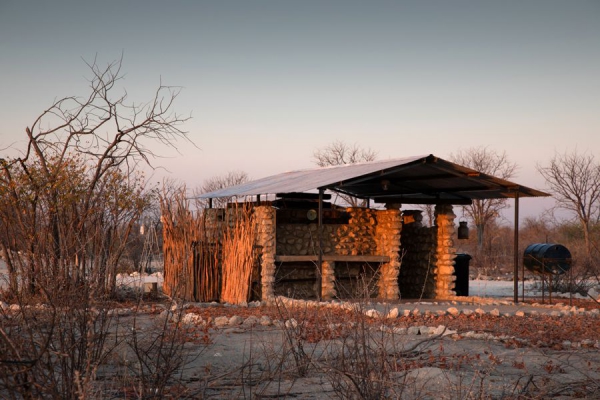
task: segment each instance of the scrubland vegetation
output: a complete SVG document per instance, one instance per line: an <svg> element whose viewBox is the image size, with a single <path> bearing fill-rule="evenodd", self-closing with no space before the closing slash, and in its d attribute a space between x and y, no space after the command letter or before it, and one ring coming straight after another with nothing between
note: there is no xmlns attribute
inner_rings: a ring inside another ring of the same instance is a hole
<svg viewBox="0 0 600 400"><path fill-rule="evenodd" d="M600 392L600 367L598 356L598 305L593 299L566 309L540 307L540 313L522 315L460 311L456 308L477 305L449 304L458 311L427 312L427 304L414 305L423 311L393 315L394 304L379 304L386 312L373 311L368 301L315 303L278 298L245 306L182 302L176 288L170 288L169 295L125 292L115 283L118 272L143 269L144 239L137 232L147 215L158 225L157 209L178 192L178 188L150 188L136 166L153 158L147 141L173 145L175 140L188 138L180 126L186 120L171 110L179 89L160 85L151 101L141 106L128 103L126 94L114 94L120 78L120 61L103 68L91 63L90 94L86 98L66 97L55 102L26 129L27 144L18 157L0 159L0 249L8 270L8 279L0 295L0 397L12 399L191 398L272 398L409 399L504 398L508 399L589 398ZM586 212L573 221L554 220L549 213L521 224L521 243L556 241L572 250L574 274L582 293L589 282L598 282L598 197L591 196L583 205ZM475 257L472 273L482 276L503 276L512 260L512 230L496 219L487 221L484 231L461 248ZM249 239L243 225L223 242L230 247L231 267L253 255L239 252L236 245ZM239 300L240 294L234 284L225 294ZM233 180L246 180L242 172ZM557 157L557 165L569 165Z"/></svg>

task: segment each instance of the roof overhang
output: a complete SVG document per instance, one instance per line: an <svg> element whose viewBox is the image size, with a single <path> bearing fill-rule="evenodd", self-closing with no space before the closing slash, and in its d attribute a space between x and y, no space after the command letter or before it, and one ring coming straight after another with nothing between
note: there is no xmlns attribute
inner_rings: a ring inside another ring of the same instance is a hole
<svg viewBox="0 0 600 400"><path fill-rule="evenodd" d="M474 200L511 198L518 197L546 197L550 194L480 172L442 159L433 155L399 159L312 169L288 172L264 178L200 195L200 198L242 197L297 192L307 192L317 190L329 190L382 203L423 204L454 204L459 205L470 204Z"/></svg>

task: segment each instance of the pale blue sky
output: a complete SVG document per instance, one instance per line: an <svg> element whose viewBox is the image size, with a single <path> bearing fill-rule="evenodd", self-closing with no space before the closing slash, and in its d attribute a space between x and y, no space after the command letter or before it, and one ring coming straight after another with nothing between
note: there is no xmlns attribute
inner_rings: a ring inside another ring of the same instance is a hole
<svg viewBox="0 0 600 400"><path fill-rule="evenodd" d="M155 161L172 171L168 175L193 187L210 177L235 169L246 171L253 179L289 170L311 167L313 151L337 139L375 149L381 158L395 158L432 153L443 158L466 147L485 146L504 152L520 166L515 182L544 190L544 182L535 169L536 163L546 163L557 150L588 150L600 156L600 1L535 0L523 1L160 1L0 1L0 150L23 138L24 130L54 99L70 95L85 95L88 70L81 58L105 64L124 55L124 85L132 99L147 100L159 82L184 88L175 108L180 113L193 113L185 128L199 149L182 142L179 155L168 150L163 153L172 158ZM552 203L529 199L522 202L524 213L532 215Z"/></svg>

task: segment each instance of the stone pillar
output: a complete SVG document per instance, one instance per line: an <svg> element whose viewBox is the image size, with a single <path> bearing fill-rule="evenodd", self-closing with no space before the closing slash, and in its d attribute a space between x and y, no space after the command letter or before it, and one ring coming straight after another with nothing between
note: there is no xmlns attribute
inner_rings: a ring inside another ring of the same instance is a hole
<svg viewBox="0 0 600 400"><path fill-rule="evenodd" d="M398 283L398 278L400 270L400 245L402 225L402 218L400 209L392 209L388 210L382 210L377 212L377 227L376 231L377 247L377 254L390 257L390 262L384 263L380 266L378 285L379 297L388 300L394 300L399 298L400 294Z"/></svg>
<svg viewBox="0 0 600 400"><path fill-rule="evenodd" d="M262 300L272 299L274 295L275 269L276 239L276 209L270 206L259 206L254 209L254 217L256 218L257 234L257 245L261 247L261 274Z"/></svg>
<svg viewBox="0 0 600 400"><path fill-rule="evenodd" d="M434 271L435 277L435 297L441 299L455 296L454 285L455 278L454 273L454 260L456 257L453 238L455 230L454 223L456 216L451 205L436 205L435 212L435 223L437 230L437 238L436 263Z"/></svg>
<svg viewBox="0 0 600 400"><path fill-rule="evenodd" d="M322 300L331 300L337 296L337 292L335 288L335 263L332 261L323 261L321 270L322 274L321 278L321 282Z"/></svg>

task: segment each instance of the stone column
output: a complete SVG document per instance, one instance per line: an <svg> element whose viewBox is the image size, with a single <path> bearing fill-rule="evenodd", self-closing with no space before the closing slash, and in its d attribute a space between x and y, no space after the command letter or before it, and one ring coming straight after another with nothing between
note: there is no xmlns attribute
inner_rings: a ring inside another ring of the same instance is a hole
<svg viewBox="0 0 600 400"><path fill-rule="evenodd" d="M274 295L275 269L276 237L276 209L270 206L259 206L254 209L254 217L256 218L257 234L257 245L261 247L261 274L262 300L272 299Z"/></svg>
<svg viewBox="0 0 600 400"><path fill-rule="evenodd" d="M377 227L376 231L377 247L377 254L390 257L390 261L381 265L380 267L378 285L379 293L379 297L389 300L399 299L400 294L398 280L401 265L400 260L400 245L402 225L402 218L400 209L393 209L389 210L382 210L377 212Z"/></svg>
<svg viewBox="0 0 600 400"><path fill-rule="evenodd" d="M435 277L435 297L441 299L455 296L454 285L455 278L454 273L454 260L456 257L456 250L454 246L453 236L455 231L454 222L456 216L451 205L436 205L435 212L435 222L437 230L437 238L436 263L434 271Z"/></svg>
<svg viewBox="0 0 600 400"><path fill-rule="evenodd" d="M322 300L329 300L333 299L337 296L337 292L335 288L335 262L331 261L323 261L321 270L322 274L321 278L321 282Z"/></svg>

